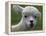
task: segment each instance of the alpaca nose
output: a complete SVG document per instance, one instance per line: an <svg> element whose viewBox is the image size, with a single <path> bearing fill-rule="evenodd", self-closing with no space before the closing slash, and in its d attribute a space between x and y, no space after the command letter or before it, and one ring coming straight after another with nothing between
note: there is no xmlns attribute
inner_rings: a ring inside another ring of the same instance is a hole
<svg viewBox="0 0 46 36"><path fill-rule="evenodd" d="M33 20L30 20L31 23L33 23Z"/></svg>
<svg viewBox="0 0 46 36"><path fill-rule="evenodd" d="M32 29L33 25L33 20L30 20L30 24L31 22L30 26Z"/></svg>

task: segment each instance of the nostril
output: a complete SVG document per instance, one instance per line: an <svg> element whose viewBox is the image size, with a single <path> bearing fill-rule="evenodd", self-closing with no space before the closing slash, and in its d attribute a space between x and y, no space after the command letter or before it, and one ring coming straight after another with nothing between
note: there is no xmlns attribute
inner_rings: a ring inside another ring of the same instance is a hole
<svg viewBox="0 0 46 36"><path fill-rule="evenodd" d="M32 22L33 22L33 20L29 21Z"/></svg>

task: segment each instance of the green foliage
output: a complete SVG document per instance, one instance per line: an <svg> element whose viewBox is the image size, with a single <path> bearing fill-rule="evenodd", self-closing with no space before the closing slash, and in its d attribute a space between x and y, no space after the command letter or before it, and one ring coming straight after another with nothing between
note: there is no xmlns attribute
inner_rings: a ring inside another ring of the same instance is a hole
<svg viewBox="0 0 46 36"><path fill-rule="evenodd" d="M18 23L21 19L22 16L21 13L15 11L15 9L11 8L11 25L13 25L18 24Z"/></svg>

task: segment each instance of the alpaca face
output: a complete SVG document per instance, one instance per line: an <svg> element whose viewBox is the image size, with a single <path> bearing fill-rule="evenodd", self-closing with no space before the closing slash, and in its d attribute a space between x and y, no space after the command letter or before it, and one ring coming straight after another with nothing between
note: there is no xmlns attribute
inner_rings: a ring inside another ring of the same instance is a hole
<svg viewBox="0 0 46 36"><path fill-rule="evenodd" d="M24 16L26 25L29 27L33 27L36 23L36 16Z"/></svg>
<svg viewBox="0 0 46 36"><path fill-rule="evenodd" d="M36 24L37 18L37 16L32 14L33 15L29 14L27 16L27 12L26 15L25 14L23 18L25 25L26 23L27 27L32 27Z"/></svg>
<svg viewBox="0 0 46 36"><path fill-rule="evenodd" d="M26 27L31 27L32 28L35 24L36 26L37 18L38 17L40 16L40 12L35 8L33 7L29 7L29 6L25 8L24 8L22 12L23 16L24 23L28 26Z"/></svg>

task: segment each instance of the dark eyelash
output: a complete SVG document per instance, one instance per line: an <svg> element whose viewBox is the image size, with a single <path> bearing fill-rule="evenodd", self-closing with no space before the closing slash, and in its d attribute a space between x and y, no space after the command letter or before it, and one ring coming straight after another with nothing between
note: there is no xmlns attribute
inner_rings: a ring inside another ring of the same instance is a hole
<svg viewBox="0 0 46 36"><path fill-rule="evenodd" d="M33 17L36 18L36 16Z"/></svg>
<svg viewBox="0 0 46 36"><path fill-rule="evenodd" d="M27 18L27 16L24 17Z"/></svg>

